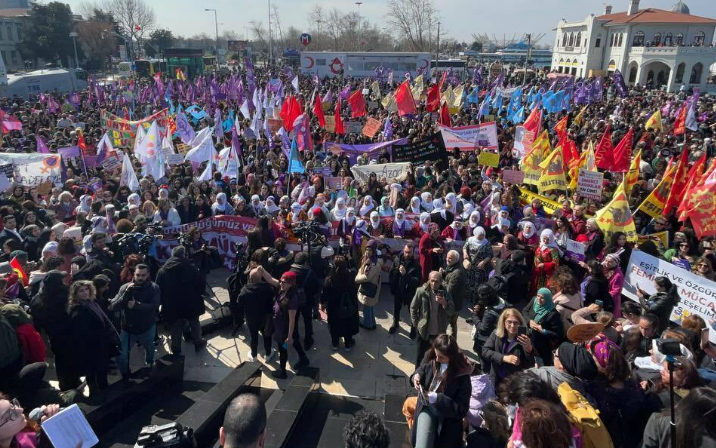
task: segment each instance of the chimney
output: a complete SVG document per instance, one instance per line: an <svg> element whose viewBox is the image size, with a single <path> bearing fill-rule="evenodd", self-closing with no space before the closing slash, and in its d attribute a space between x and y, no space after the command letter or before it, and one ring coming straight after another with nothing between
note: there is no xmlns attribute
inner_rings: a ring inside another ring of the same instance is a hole
<svg viewBox="0 0 716 448"><path fill-rule="evenodd" d="M608 4L605 5L604 14L607 15L612 13L612 5Z"/></svg>
<svg viewBox="0 0 716 448"><path fill-rule="evenodd" d="M630 0L628 9L627 13L629 16L637 14L639 10L639 0Z"/></svg>

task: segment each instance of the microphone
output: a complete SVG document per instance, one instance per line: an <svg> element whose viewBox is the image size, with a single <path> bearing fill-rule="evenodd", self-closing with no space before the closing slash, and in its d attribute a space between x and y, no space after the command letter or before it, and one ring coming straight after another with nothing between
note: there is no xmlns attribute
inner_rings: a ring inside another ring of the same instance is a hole
<svg viewBox="0 0 716 448"><path fill-rule="evenodd" d="M44 405L42 406L34 409L28 413L28 418L35 421L39 422L44 415L45 409L46 411L47 406ZM63 410L65 409L64 407L60 407L58 412Z"/></svg>

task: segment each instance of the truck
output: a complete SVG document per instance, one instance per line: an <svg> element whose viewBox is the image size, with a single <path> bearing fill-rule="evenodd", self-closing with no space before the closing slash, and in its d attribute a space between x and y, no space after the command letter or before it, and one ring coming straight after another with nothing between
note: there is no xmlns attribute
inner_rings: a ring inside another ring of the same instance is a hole
<svg viewBox="0 0 716 448"><path fill-rule="evenodd" d="M431 57L430 53L426 52L340 52L302 51L300 57L300 70L303 75L313 75L318 74L319 77L327 77L348 76L356 78L376 77L376 69L386 76L389 69L392 69L395 82L401 81L408 72L413 78L421 73L429 74Z"/></svg>
<svg viewBox="0 0 716 448"><path fill-rule="evenodd" d="M56 91L62 93L68 93L72 91L81 90L87 88L87 75L85 71L80 69L69 69L53 68L26 72L22 72L7 75L7 83L0 84L0 96L5 97L12 97L17 96L29 100L31 95L36 96L42 93Z"/></svg>

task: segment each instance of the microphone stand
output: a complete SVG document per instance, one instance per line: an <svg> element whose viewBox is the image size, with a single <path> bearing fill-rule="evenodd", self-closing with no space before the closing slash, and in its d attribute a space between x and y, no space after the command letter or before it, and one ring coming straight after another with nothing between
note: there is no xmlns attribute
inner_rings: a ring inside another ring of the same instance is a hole
<svg viewBox="0 0 716 448"><path fill-rule="evenodd" d="M675 409L675 396L673 380L673 376L676 362L676 358L672 355L667 355L666 358L669 374L669 385L670 407L670 444L671 448L676 448L677 444L676 424Z"/></svg>

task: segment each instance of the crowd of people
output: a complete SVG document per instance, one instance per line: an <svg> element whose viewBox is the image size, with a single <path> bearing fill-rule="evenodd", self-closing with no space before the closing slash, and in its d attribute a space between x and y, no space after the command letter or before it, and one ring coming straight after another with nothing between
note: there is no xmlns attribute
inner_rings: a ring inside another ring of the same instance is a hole
<svg viewBox="0 0 716 448"><path fill-rule="evenodd" d="M417 109L408 117L380 104L380 95L363 80L294 76L289 68L241 67L188 81L162 75L109 87L91 83L88 90L68 96L52 92L28 102L18 98L0 99L0 108L20 121L23 129L4 132L0 152L27 153L76 146L96 148L106 131L101 121L101 109L141 119L170 106L176 118L195 103L207 113L188 122L195 132L224 125L215 117L236 115L235 132L217 133L214 150L237 149L239 171L230 177L199 162L167 166L162 179L145 174L141 156L126 148L140 180L135 190L118 173L68 160L56 185L11 185L0 198L0 273L0 392L0 447L10 447L23 430L20 401L28 407L51 401L70 403L86 385L91 397L101 395L112 369L130 378L129 352L137 343L143 347L147 367L153 365L159 333L168 332L172 354L181 354L185 327L197 352L205 347L198 316L204 313L205 275L222 264L238 266L227 280L235 330L247 325L250 342L249 362L263 359L277 379L287 378L287 361L295 355L294 372L310 365L310 349L317 343L348 352L357 346L356 333L377 330L375 308L381 300L393 299L390 334L406 333L415 343L415 371L408 379L417 392L405 405L414 447L603 447L664 447L669 437L669 388L675 388L677 447L716 446L716 392L705 385L716 379L716 350L708 338L713 324L696 314L683 315L679 326L670 320L681 299L677 286L666 276L655 277L651 294L638 287L638 302L622 295L631 253L641 251L714 282L714 237L702 235L667 206L656 218L636 209L679 160L709 168L715 156L716 102L711 95L694 95L698 129L674 136L675 112L688 98L685 90L677 94L634 86L622 95L617 84L607 79L599 101L538 117L552 148L567 137L580 157L610 129L615 143L631 131L640 160L638 176L628 194L636 233L645 236L637 245L634 236L601 228L594 216L619 189L625 175L605 171L602 200L583 199L574 188L544 191L503 181L504 171L520 169L522 159L514 150L517 126L501 104L480 104L487 94L525 82L506 73L487 79L447 79L479 101L467 101L448 117L453 128L495 120L499 143L497 168L479 164L481 147L465 151L447 147L446 160L415 162L402 178L357 178L351 168L392 162L389 149L357 155L329 148L328 141L357 146L403 137L414 143L433 135L447 118L426 108L426 93L442 83L438 76L415 93ZM303 151L286 150L287 132L257 126L233 94L216 96L238 82L261 103L299 102L308 129ZM239 258L230 261L201 233L200 219L232 215L256 220ZM320 97L339 118L378 119L385 125L374 136L329 132L312 105ZM156 261L152 248L162 229L180 225L188 229L167 260ZM596 414L599 428L588 427L569 406L577 399ZM370 106L362 117L342 94L362 90ZM314 341L314 321L325 312L331 341ZM676 339L681 355L666 360L655 340ZM461 316L471 325L472 347L458 347ZM268 89L274 78L298 90L285 98ZM527 90L549 84L544 71L521 87L526 104ZM585 256L578 260L567 255L568 240L582 242ZM385 443L384 433L364 415L363 428ZM54 389L43 380L50 359L59 384ZM570 336L571 329L598 328L584 341ZM668 106L658 127L645 125L654 112ZM352 428L348 446L366 446ZM178 132L168 137L176 147L183 141ZM381 78L383 93L396 88ZM328 184L326 177L342 178L339 186ZM654 235L666 231L668 244ZM121 92L135 92L131 102Z"/></svg>

